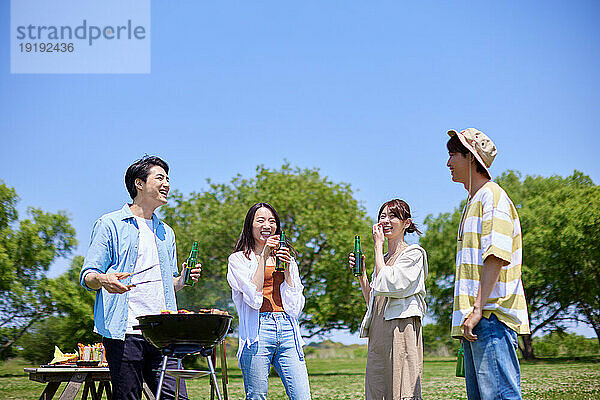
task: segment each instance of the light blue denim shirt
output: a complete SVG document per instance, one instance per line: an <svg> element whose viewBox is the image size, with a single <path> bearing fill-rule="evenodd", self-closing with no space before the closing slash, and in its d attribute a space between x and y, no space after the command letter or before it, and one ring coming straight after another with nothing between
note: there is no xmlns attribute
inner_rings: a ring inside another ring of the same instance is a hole
<svg viewBox="0 0 600 400"><path fill-rule="evenodd" d="M80 275L80 284L87 289L92 290L85 283L85 276L90 272L108 273L113 272L133 272L138 257L139 229L136 220L129 207L126 203L122 209L104 215L97 220L93 228L91 242ZM108 338L124 340L127 325L128 311L128 292L121 294L109 293L103 288L96 291L96 297L94 311L94 331ZM153 214L153 227L156 234L156 241L165 297L166 308L173 311L177 310L173 278L179 275L177 264L175 237L173 230ZM121 280L125 285L130 283L131 277Z"/></svg>

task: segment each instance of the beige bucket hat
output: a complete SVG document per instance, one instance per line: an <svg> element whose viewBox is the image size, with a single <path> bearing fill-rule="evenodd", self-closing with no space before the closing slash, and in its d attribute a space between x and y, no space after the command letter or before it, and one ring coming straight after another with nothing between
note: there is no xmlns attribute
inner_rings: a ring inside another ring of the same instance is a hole
<svg viewBox="0 0 600 400"><path fill-rule="evenodd" d="M497 154L497 150L495 145L489 137L482 132L474 128L468 128L462 131L450 130L447 132L450 137L457 136L461 142L474 156L477 160L485 169L489 178L491 179L491 175L489 169L494 159Z"/></svg>

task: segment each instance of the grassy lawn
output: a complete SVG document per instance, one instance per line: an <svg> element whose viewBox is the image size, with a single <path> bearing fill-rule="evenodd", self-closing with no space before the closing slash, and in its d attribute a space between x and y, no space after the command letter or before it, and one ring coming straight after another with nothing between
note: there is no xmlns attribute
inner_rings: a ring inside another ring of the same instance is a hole
<svg viewBox="0 0 600 400"><path fill-rule="evenodd" d="M532 362L522 362L522 386L524 398L534 400L567 399L583 400L600 399L600 356L575 359L545 359ZM320 359L316 358L307 360L313 399L334 400L363 398L363 388L365 360L361 358L353 359ZM425 360L423 394L425 399L466 399L463 379L454 377L455 360L448 358L439 358ZM43 384L29 381L22 369L30 365L18 359L0 365L0 399L5 400L28 399L38 399L43 389ZM231 399L240 399L244 398L242 378L235 359L230 359L228 363L230 370L229 394ZM188 381L188 391L192 399L210 399L210 393L207 377ZM287 399L279 377L272 377L269 383L269 399Z"/></svg>

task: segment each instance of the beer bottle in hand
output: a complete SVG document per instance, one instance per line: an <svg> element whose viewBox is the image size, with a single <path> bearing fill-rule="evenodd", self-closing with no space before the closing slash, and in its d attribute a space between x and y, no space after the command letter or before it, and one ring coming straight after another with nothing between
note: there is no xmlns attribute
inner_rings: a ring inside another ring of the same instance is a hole
<svg viewBox="0 0 600 400"><path fill-rule="evenodd" d="M355 263L353 269L352 268L353 275L357 277L362 275L363 273L363 253L361 249L360 238L361 237L357 235L355 236L354 245L354 252L353 252L355 259Z"/></svg>
<svg viewBox="0 0 600 400"><path fill-rule="evenodd" d="M198 242L193 242L192 249L188 258L186 261L186 266L183 272L184 274L184 284L189 286L193 286L195 282L193 280L191 276L191 271L195 266L197 264L197 260Z"/></svg>
<svg viewBox="0 0 600 400"><path fill-rule="evenodd" d="M284 271L286 266L286 262L281 259L280 257L276 257L276 263L275 270L278 271ZM279 249L282 249L286 247L285 232L282 230L280 237L279 244Z"/></svg>

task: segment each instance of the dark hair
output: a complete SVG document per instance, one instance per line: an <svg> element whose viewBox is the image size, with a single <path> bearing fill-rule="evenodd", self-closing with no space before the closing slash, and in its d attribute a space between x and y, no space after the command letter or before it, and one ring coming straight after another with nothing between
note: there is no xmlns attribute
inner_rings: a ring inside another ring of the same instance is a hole
<svg viewBox="0 0 600 400"><path fill-rule="evenodd" d="M125 181L126 187L132 199L134 199L137 195L137 189L135 186L135 180L139 178L144 182L146 182L150 169L154 166L162 167L168 175L169 169L167 163L158 157L146 155L140 159L135 161L127 170L125 176Z"/></svg>
<svg viewBox="0 0 600 400"><path fill-rule="evenodd" d="M243 228L234 248L234 252L243 251L245 256L249 259L250 252L254 249L255 243L252 231L252 229L255 213L262 207L266 208L272 212L276 222L276 228L275 235L281 235L281 225L279 216L273 206L265 202L261 202L252 205L246 215ZM286 245L294 255L295 251L289 242L289 237L286 237Z"/></svg>
<svg viewBox="0 0 600 400"><path fill-rule="evenodd" d="M383 211L386 206L388 207L390 213L403 221L411 218L411 215L409 205L405 201L398 199L392 199L392 200L385 202L381 207L379 211L377 220L379 220L381 215ZM416 226L412 220L411 221L410 225L406 228L405 233L413 233L415 232L419 235L423 234Z"/></svg>
<svg viewBox="0 0 600 400"><path fill-rule="evenodd" d="M456 134L448 140L447 144L447 148L449 153L460 153L464 156L467 157L468 154L472 154L463 144L460 140ZM476 165L476 171L486 176L489 176L489 173L487 171L474 156L472 158Z"/></svg>

